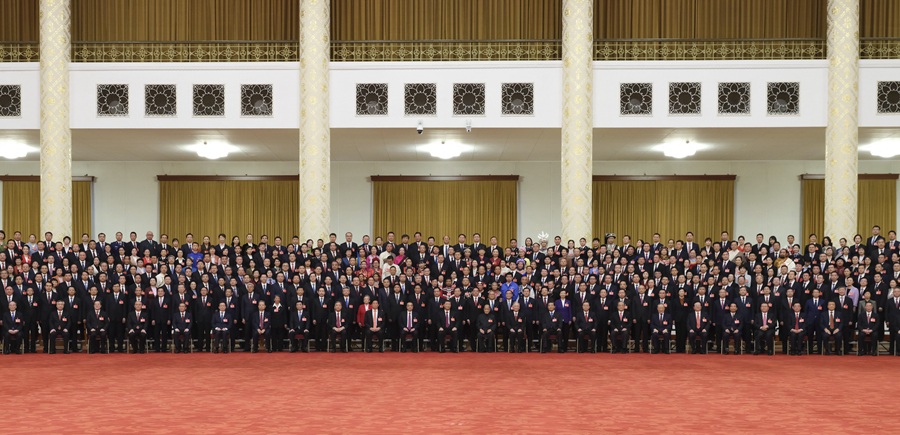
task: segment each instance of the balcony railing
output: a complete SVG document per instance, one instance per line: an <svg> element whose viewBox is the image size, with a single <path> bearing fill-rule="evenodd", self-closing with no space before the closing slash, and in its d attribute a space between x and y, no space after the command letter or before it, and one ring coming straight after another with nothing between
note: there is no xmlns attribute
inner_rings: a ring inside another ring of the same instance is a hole
<svg viewBox="0 0 900 435"><path fill-rule="evenodd" d="M732 40L646 39L620 40L595 40L594 45L594 59L600 61L656 60L761 60L784 59L824 59L827 55L825 39L754 39ZM334 62L422 61L541 61L562 59L561 40L547 40L450 41L446 40L426 41L332 41L331 58ZM176 42L74 42L72 53L72 62L299 62L299 43L294 41L180 41ZM900 59L900 38L862 38L860 51L861 59ZM39 47L37 42L0 42L0 62L34 62L39 60Z"/></svg>

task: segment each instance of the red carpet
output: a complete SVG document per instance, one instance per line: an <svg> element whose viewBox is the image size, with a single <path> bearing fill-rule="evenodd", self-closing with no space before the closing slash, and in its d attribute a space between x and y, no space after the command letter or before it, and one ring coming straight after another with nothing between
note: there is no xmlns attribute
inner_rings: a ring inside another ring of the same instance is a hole
<svg viewBox="0 0 900 435"><path fill-rule="evenodd" d="M900 357L740 356L521 354L250 354L236 353L228 355L195 354L99 355L13 355L0 357L0 369L7 406L20 409L3 413L3 433L239 433L252 430L256 433L593 433L601 431L671 433L773 432L784 433L898 433L900 422L889 409L899 396L895 380L900 376Z"/></svg>

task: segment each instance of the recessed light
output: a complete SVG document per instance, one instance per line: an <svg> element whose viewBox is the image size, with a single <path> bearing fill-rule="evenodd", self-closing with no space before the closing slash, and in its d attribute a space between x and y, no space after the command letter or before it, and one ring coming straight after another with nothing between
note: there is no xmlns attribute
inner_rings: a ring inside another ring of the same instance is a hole
<svg viewBox="0 0 900 435"><path fill-rule="evenodd" d="M459 156L464 152L472 150L473 146L454 143L445 143L445 141L441 141L440 143L434 143L417 147L419 151L428 152L433 157L444 159L451 159Z"/></svg>
<svg viewBox="0 0 900 435"><path fill-rule="evenodd" d="M30 152L34 152L38 149L21 142L13 141L0 141L0 157L7 159L16 159L24 157Z"/></svg>
<svg viewBox="0 0 900 435"><path fill-rule="evenodd" d="M875 157L890 158L900 155L900 140L896 139L885 139L871 144L859 147L861 151L867 151Z"/></svg>
<svg viewBox="0 0 900 435"><path fill-rule="evenodd" d="M663 144L656 147L656 150L661 151L668 157L680 159L692 156L698 151L706 147L688 140L683 142L675 142Z"/></svg>

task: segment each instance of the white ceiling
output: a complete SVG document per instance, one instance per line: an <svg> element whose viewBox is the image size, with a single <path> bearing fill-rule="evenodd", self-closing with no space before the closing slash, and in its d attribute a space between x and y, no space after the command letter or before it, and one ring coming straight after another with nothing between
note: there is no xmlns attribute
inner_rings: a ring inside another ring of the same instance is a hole
<svg viewBox="0 0 900 435"><path fill-rule="evenodd" d="M666 160L662 153L653 149L660 143L689 141L707 146L689 160L823 160L825 128L724 128L684 129L664 128L642 129L594 129L594 159L610 161ZM419 161L436 160L427 153L418 151L417 147L431 143L456 142L472 146L472 151L464 152L456 161L549 161L560 160L560 129L475 129L469 134L463 129L428 129L420 136L412 129L332 129L332 159L338 161ZM73 131L73 159L80 161L165 161L202 160L189 147L207 141L219 141L237 146L240 151L230 154L225 161L281 161L298 159L298 131L288 129L232 129L224 130L164 129L93 129ZM860 144L864 145L885 138L900 138L900 129L868 128L860 130ZM38 130L1 130L0 140L14 140L38 146ZM860 152L860 159L876 159L866 152ZM30 153L26 160L38 160L38 153Z"/></svg>

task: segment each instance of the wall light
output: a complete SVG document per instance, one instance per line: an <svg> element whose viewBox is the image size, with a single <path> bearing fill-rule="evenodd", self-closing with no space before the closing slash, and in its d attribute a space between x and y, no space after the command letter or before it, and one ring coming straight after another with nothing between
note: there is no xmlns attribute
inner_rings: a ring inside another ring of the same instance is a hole
<svg viewBox="0 0 900 435"><path fill-rule="evenodd" d="M662 151L665 156L680 159L692 156L699 150L704 149L704 146L688 140L684 142L676 142L668 143L654 147L658 151Z"/></svg>
<svg viewBox="0 0 900 435"><path fill-rule="evenodd" d="M219 143L208 143L205 140L202 145L196 145L192 147L199 157L215 160L228 156L230 152L237 151L236 147L227 144Z"/></svg>
<svg viewBox="0 0 900 435"><path fill-rule="evenodd" d="M16 159L25 157L30 152L38 151L38 149L21 142L13 141L0 141L0 157L7 159Z"/></svg>
<svg viewBox="0 0 900 435"><path fill-rule="evenodd" d="M900 155L900 140L896 139L885 139L871 144L859 147L861 151L867 151L873 156L885 158L891 158Z"/></svg>
<svg viewBox="0 0 900 435"><path fill-rule="evenodd" d="M469 145L458 144L454 143L447 144L444 140L439 143L436 143L420 146L416 149L423 152L428 152L433 157L444 159L449 159L459 157L464 152L470 151L474 148Z"/></svg>

